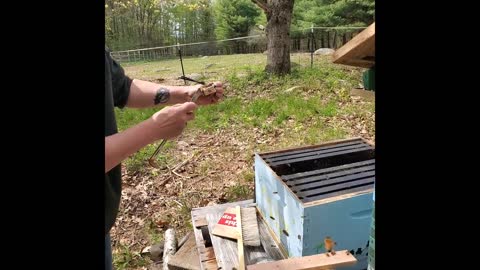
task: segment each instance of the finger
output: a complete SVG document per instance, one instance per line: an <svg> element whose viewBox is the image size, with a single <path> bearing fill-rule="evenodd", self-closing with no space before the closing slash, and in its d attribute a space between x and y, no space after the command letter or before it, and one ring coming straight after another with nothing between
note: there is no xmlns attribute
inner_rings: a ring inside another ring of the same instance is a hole
<svg viewBox="0 0 480 270"><path fill-rule="evenodd" d="M220 98L222 97L224 92L224 88L220 86L221 87L216 87L216 91L214 96L216 96Z"/></svg>
<svg viewBox="0 0 480 270"><path fill-rule="evenodd" d="M181 110L186 113L192 112L197 109L197 104L193 102L186 102L182 104L181 103L180 110Z"/></svg>

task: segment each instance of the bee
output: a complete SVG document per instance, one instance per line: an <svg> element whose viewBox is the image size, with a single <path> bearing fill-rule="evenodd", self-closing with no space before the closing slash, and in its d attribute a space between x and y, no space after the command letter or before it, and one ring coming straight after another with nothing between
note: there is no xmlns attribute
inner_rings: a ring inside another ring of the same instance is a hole
<svg viewBox="0 0 480 270"><path fill-rule="evenodd" d="M333 241L333 239L331 237L327 236L324 240L325 248L327 252L327 257L329 252L330 253L333 255L335 255L334 247L337 243Z"/></svg>

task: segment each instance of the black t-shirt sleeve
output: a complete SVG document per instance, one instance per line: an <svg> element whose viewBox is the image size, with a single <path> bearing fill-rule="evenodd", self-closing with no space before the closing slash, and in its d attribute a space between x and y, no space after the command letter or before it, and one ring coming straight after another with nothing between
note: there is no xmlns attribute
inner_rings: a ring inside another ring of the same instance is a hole
<svg viewBox="0 0 480 270"><path fill-rule="evenodd" d="M127 103L130 92L130 88L133 80L125 75L124 69L115 60L111 58L111 73L113 93L114 102L114 106L121 108L125 107L126 103Z"/></svg>

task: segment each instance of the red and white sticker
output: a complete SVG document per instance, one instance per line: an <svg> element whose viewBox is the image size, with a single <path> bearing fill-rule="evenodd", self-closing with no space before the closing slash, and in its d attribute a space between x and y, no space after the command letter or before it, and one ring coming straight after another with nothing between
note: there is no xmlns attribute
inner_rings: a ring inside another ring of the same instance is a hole
<svg viewBox="0 0 480 270"><path fill-rule="evenodd" d="M236 215L234 214L228 213L224 213L224 214L219 221L218 224L229 226L236 227L237 222L236 221Z"/></svg>

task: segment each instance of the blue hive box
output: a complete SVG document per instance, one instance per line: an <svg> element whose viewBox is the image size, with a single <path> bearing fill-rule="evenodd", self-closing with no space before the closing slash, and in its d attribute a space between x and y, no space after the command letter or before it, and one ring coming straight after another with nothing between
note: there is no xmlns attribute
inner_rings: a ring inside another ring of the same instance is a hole
<svg viewBox="0 0 480 270"><path fill-rule="evenodd" d="M373 209L372 198L374 189L375 167L375 150L372 144L360 138L347 139L312 146L255 154L255 198L260 213L267 223L278 243L288 257L299 257L317 254L326 252L324 244L325 237L331 237L337 244L334 250L348 250L356 257L357 262L354 266L340 268L360 270L367 269L369 240Z"/></svg>

